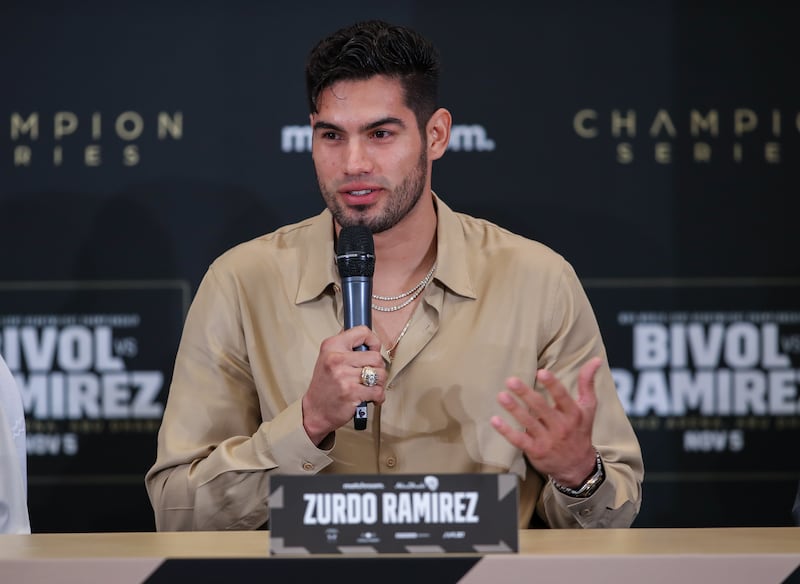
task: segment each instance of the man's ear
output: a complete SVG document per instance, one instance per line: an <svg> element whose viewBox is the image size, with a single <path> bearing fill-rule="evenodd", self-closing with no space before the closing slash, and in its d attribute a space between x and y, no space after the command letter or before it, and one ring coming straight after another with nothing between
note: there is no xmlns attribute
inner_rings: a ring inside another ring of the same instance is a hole
<svg viewBox="0 0 800 584"><path fill-rule="evenodd" d="M449 111L443 108L440 108L433 113L426 126L428 156L430 160L435 160L441 157L445 152L449 143L452 121L452 117Z"/></svg>

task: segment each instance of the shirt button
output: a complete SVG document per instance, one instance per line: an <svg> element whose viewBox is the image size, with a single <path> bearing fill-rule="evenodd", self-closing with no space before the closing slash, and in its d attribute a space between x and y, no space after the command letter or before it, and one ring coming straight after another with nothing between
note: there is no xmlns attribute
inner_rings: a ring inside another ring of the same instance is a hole
<svg viewBox="0 0 800 584"><path fill-rule="evenodd" d="M304 462L302 466L303 470L307 471L311 471L314 469L314 465L312 463L308 462Z"/></svg>
<svg viewBox="0 0 800 584"><path fill-rule="evenodd" d="M580 511L580 515L584 517L590 516L592 512L591 508L585 508Z"/></svg>
<svg viewBox="0 0 800 584"><path fill-rule="evenodd" d="M396 458L392 457L387 457L386 462L387 467L392 468L396 466Z"/></svg>

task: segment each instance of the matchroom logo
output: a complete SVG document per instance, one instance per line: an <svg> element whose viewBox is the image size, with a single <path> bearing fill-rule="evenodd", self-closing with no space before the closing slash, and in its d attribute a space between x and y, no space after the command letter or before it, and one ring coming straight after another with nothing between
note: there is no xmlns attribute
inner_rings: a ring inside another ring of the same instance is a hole
<svg viewBox="0 0 800 584"><path fill-rule="evenodd" d="M163 111L151 114L128 110L113 114L97 111L84 115L71 111L58 111L51 114L36 111L28 112L13 112L9 119L12 165L17 168L50 166L55 167L80 165L87 167L98 167L110 162L126 167L134 167L140 164L143 154L140 145L146 143L182 140L184 132L184 117L181 111L169 112Z"/></svg>
<svg viewBox="0 0 800 584"><path fill-rule="evenodd" d="M484 126L477 124L455 125L451 128L451 135L448 149L452 151L475 152L493 152L496 148L495 141L489 137ZM285 153L296 153L311 152L312 142L312 130L310 126L291 125L281 128L281 151Z"/></svg>

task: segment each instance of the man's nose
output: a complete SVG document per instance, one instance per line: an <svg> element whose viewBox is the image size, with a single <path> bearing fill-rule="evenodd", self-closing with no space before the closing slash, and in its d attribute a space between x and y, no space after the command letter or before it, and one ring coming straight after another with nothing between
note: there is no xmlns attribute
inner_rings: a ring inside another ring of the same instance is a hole
<svg viewBox="0 0 800 584"><path fill-rule="evenodd" d="M372 163L366 145L360 140L350 140L346 148L345 172L351 175L355 175L367 173L372 170Z"/></svg>

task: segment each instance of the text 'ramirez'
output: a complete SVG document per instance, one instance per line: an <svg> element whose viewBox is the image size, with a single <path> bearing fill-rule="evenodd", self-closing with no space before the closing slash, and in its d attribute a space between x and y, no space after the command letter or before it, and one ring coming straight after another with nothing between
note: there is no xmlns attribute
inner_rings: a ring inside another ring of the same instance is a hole
<svg viewBox="0 0 800 584"><path fill-rule="evenodd" d="M477 507L479 498L478 492L443 492L420 492L380 493L380 499L377 493L307 493L303 495L305 503L304 525L375 524L379 521L384 524L478 523Z"/></svg>

